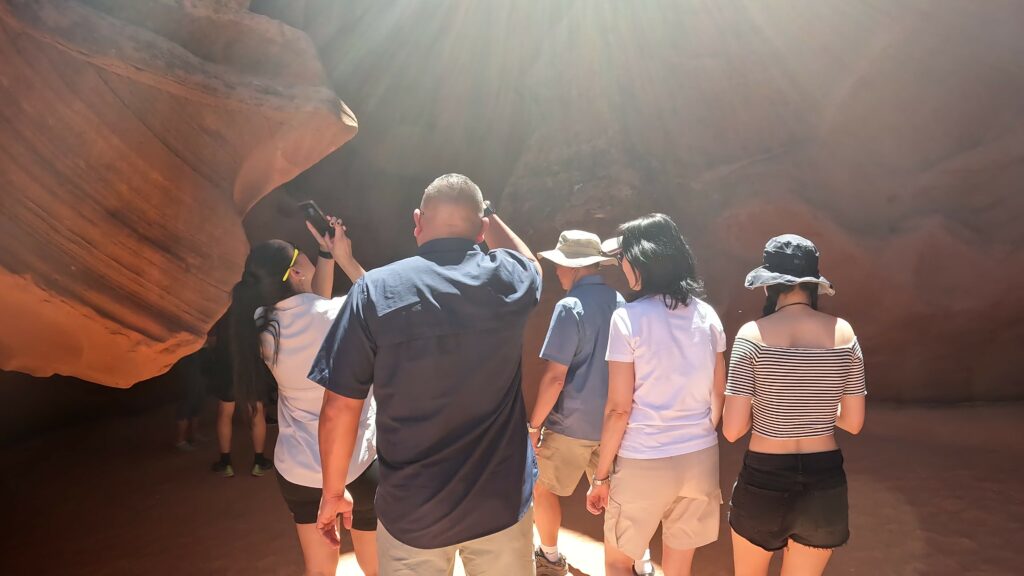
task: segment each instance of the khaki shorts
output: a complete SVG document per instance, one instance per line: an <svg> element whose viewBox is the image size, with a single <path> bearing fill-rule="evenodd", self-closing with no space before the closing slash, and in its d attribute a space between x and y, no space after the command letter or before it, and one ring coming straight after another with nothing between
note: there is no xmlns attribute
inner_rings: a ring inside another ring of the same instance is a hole
<svg viewBox="0 0 1024 576"><path fill-rule="evenodd" d="M530 576L535 574L535 560L533 554L533 511L532 506L520 521L511 527L494 534L447 547L435 549L418 549L402 543L388 533L383 523L378 524L377 539L380 576L449 576L453 574L457 552L468 576Z"/></svg>
<svg viewBox="0 0 1024 576"><path fill-rule="evenodd" d="M561 497L570 496L576 488L582 475L586 474L586 479L590 482L597 468L600 442L582 440L545 430L542 437L542 441L537 451L538 483L554 494Z"/></svg>
<svg viewBox="0 0 1024 576"><path fill-rule="evenodd" d="M663 524L663 542L671 548L685 550L699 547L715 541L718 537L722 501L719 480L719 454L717 445L696 452L665 458L647 460L618 457L611 477L609 499L605 514L604 541L637 561L641 559L659 524Z"/></svg>

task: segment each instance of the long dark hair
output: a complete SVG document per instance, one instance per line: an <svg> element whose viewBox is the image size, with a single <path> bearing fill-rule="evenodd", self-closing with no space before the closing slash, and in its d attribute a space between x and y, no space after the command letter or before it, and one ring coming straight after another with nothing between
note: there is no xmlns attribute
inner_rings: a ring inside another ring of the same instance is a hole
<svg viewBox="0 0 1024 576"><path fill-rule="evenodd" d="M247 258L241 280L234 286L228 324L228 345L231 359L233 384L237 401L242 402L250 408L249 413L253 413L257 402L262 401L267 397L270 387L275 385L263 355L260 337L263 332L270 333L274 341L272 363L276 363L279 334L278 326L271 313L275 304L294 294L294 290L283 278L293 258L295 247L281 240L271 240L253 247ZM264 313L258 318L254 318L259 308L264 308Z"/></svg>
<svg viewBox="0 0 1024 576"><path fill-rule="evenodd" d="M766 289L767 294L762 317L766 317L772 314L776 311L777 306L780 295L785 294L797 289L804 290L809 296L812 309L818 310L819 285L817 283L805 282L796 285L776 284L767 286Z"/></svg>
<svg viewBox="0 0 1024 576"><path fill-rule="evenodd" d="M636 292L635 298L659 294L668 308L674 310L680 305L689 305L692 298L703 294L703 283L697 276L694 256L675 223L666 214L652 213L621 225L618 230L622 236L622 254L632 267L640 282L640 289Z"/></svg>

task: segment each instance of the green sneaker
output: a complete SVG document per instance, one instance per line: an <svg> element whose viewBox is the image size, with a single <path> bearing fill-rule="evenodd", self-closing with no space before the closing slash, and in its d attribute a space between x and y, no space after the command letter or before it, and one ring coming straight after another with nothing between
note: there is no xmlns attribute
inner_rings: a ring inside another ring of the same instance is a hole
<svg viewBox="0 0 1024 576"><path fill-rule="evenodd" d="M218 461L213 464L211 468L212 471L219 474L221 476L227 478L233 477L234 473L232 465Z"/></svg>
<svg viewBox="0 0 1024 576"><path fill-rule="evenodd" d="M271 470L273 469L273 462L265 458L260 460L255 461L251 471L251 474L256 477L261 477Z"/></svg>
<svg viewBox="0 0 1024 576"><path fill-rule="evenodd" d="M551 562L539 547L535 549L536 576L564 576L568 573L567 562L564 555L560 554L557 562Z"/></svg>

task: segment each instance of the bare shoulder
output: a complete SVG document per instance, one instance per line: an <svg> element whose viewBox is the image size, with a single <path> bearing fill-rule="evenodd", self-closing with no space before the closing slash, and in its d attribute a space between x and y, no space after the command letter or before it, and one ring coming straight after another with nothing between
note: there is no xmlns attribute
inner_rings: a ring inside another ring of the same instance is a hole
<svg viewBox="0 0 1024 576"><path fill-rule="evenodd" d="M737 333L736 338L743 338L760 344L764 343L759 325L756 321L751 321L744 324Z"/></svg>
<svg viewBox="0 0 1024 576"><path fill-rule="evenodd" d="M853 343L856 338L854 331L851 324L845 320L837 317L835 320L835 346L840 347L847 346Z"/></svg>

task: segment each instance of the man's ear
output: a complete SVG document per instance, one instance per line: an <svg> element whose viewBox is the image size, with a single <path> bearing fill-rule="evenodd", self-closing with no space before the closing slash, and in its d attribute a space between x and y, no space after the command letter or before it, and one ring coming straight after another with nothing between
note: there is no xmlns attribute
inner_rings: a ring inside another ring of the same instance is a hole
<svg viewBox="0 0 1024 576"><path fill-rule="evenodd" d="M422 214L421 210L417 208L413 211L414 228L413 235L418 238L422 232L422 226L421 222L422 218Z"/></svg>
<svg viewBox="0 0 1024 576"><path fill-rule="evenodd" d="M484 216L481 220L481 227L476 239L476 243L480 243L484 241L484 237L487 230L490 224L490 219Z"/></svg>

